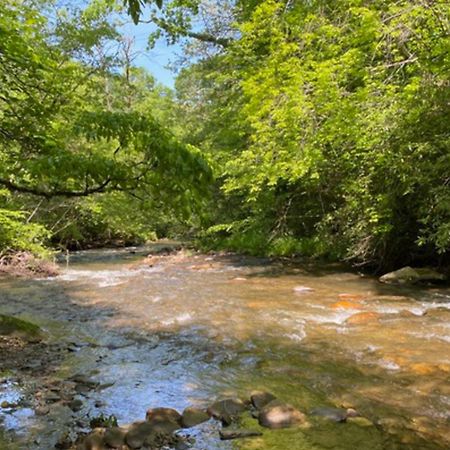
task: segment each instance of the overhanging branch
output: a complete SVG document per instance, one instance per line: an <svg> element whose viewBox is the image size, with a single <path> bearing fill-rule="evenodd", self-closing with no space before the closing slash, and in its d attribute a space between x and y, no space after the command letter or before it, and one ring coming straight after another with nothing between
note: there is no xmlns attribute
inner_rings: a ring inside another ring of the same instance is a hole
<svg viewBox="0 0 450 450"><path fill-rule="evenodd" d="M111 190L122 190L117 187L111 188L113 189L108 188L112 180L109 178L100 184L94 187L87 188L81 191L63 190L56 189L52 190L44 190L36 187L22 186L9 180L0 178L0 184L8 189L8 190L23 193L44 197L48 199L54 197L85 197L97 193L102 193Z"/></svg>
<svg viewBox="0 0 450 450"><path fill-rule="evenodd" d="M203 42L210 43L226 48L232 43L232 39L222 37L218 37L206 32L196 32L172 25L164 20L155 17L147 21L139 21L139 23L154 23L167 33L172 36L180 35L186 37L195 39Z"/></svg>

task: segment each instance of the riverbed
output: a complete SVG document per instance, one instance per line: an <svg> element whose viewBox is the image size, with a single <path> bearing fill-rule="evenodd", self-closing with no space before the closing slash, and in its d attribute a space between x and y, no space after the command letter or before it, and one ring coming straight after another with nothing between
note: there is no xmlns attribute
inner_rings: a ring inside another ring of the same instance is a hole
<svg viewBox="0 0 450 450"><path fill-rule="evenodd" d="M309 428L264 431L263 437L223 443L218 437L219 424L211 421L189 431L196 441L192 449L277 449L281 450L362 449L442 449L450 447L450 289L443 287L408 287L383 285L374 277L366 276L339 265L269 260L228 255L203 255L185 251L163 256L143 257L153 248L130 248L118 250L94 250L77 253L62 261L60 275L54 278L29 280L0 278L0 312L31 320L46 330L48 343L67 350L52 370L52 378L64 381L80 373L94 380L100 388L78 394L82 407L75 413L62 402L54 401L45 415L37 415L32 400L23 407L0 409L0 447L7 449L51 449L62 432L96 415L115 416L120 424L142 419L149 407L166 406L181 410L187 406L206 407L216 399L231 395L247 398L253 389L267 390L306 413L317 407L352 407L362 415L358 420L338 423L309 415ZM1 371L0 401L31 397L42 382L35 370L34 375L5 373Z"/></svg>

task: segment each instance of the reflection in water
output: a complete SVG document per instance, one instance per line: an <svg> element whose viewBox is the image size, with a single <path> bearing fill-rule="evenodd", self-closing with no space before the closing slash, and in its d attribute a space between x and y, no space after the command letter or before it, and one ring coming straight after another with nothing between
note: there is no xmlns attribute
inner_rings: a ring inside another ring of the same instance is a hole
<svg viewBox="0 0 450 450"><path fill-rule="evenodd" d="M137 257L123 252L97 252L83 252L55 279L27 281L5 280L0 281L0 312L31 318L51 331L56 339L78 343L79 351L70 354L59 369L59 377L66 377L76 372L90 374L108 387L91 395L80 414L96 414L96 403L105 414L115 414L121 423L141 419L150 406L167 406L181 409L189 405L205 406L217 397L233 393L244 395L257 388L269 390L306 412L317 406L354 406L368 419L340 425L313 418L309 430L266 431L263 437L236 443L218 442L215 424L205 424L196 432L199 448L292 449L422 449L447 448L450 442L450 351L450 290L382 286L375 280L334 267L283 265L266 261L234 257L188 256L182 253L172 256L151 258L144 266ZM53 437L57 430L48 418L36 425L14 414L15 423L3 420L3 426L27 435L36 427Z"/></svg>

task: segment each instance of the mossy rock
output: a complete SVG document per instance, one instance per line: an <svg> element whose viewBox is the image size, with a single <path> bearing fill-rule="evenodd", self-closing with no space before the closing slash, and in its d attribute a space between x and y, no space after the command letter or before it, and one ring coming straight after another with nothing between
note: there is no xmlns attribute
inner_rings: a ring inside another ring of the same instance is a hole
<svg viewBox="0 0 450 450"><path fill-rule="evenodd" d="M30 342L37 342L43 340L43 335L42 331L39 326L27 321L10 316L2 315L0 313L0 335L14 336L22 338Z"/></svg>

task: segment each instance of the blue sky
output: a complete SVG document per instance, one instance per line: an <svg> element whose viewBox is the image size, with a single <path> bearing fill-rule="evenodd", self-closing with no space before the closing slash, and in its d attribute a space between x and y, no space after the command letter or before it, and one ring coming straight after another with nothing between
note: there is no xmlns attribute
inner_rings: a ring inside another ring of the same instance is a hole
<svg viewBox="0 0 450 450"><path fill-rule="evenodd" d="M171 88L174 88L174 73L166 68L167 64L176 59L176 53L180 50L178 45L168 46L164 39L159 39L156 45L153 49L147 49L148 36L156 27L151 24L141 24L135 25L131 20L119 29L126 36L133 37L135 41L135 52L139 53L134 62L135 65L145 67L148 71L152 73L159 82Z"/></svg>

